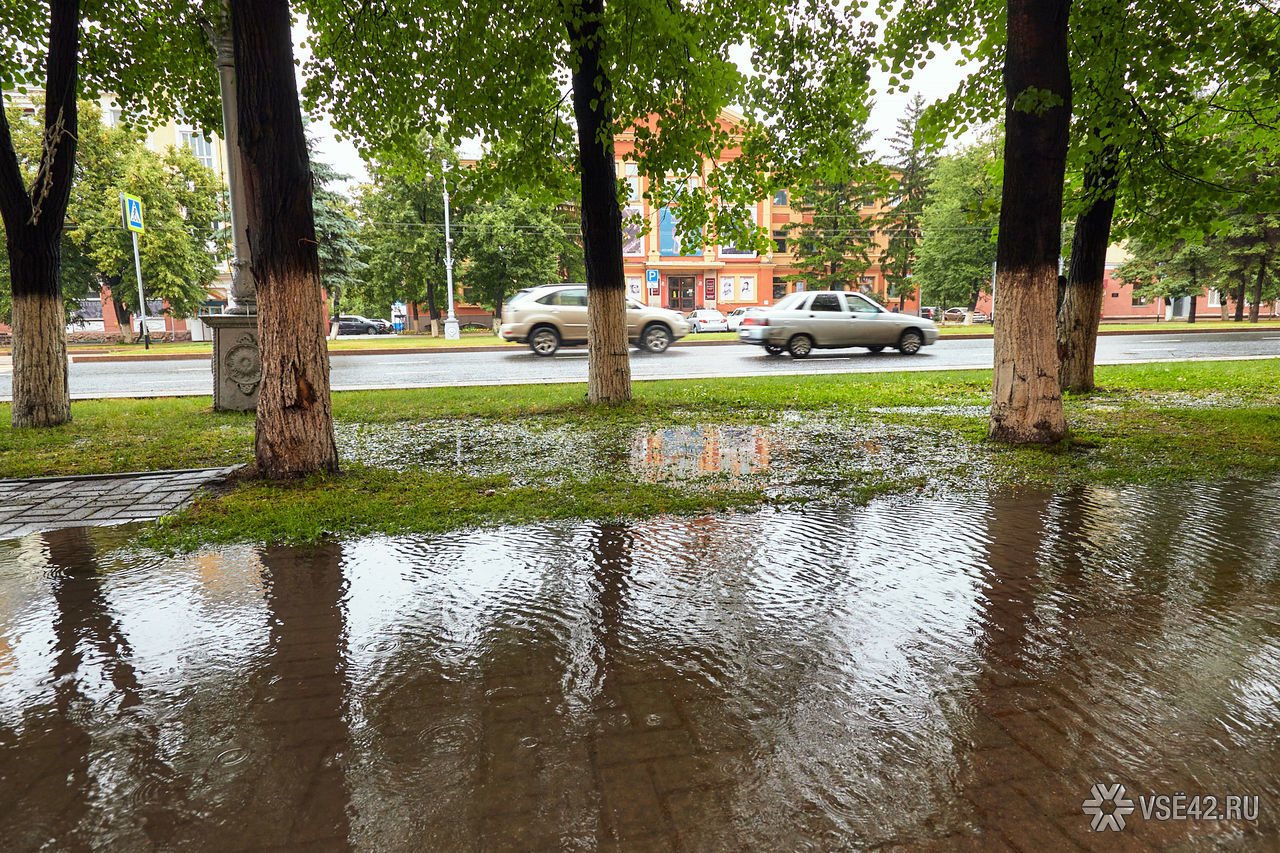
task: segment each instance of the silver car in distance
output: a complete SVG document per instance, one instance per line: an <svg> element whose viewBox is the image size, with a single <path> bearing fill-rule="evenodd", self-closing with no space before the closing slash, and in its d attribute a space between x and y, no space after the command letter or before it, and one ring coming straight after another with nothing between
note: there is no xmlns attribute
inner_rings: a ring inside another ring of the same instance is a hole
<svg viewBox="0 0 1280 853"><path fill-rule="evenodd" d="M936 343L939 333L933 321L909 315L891 312L860 293L837 291L809 291L790 294L770 308L758 309L742 318L737 334L740 342L763 346L771 354L779 354L785 350L796 358L805 358L815 349L865 347L875 353L891 346L908 355L917 353L921 347Z"/></svg>

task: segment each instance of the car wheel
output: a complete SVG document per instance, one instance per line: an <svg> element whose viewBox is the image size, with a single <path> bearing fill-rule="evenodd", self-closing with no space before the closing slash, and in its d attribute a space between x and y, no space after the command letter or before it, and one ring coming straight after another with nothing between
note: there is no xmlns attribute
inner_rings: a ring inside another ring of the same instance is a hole
<svg viewBox="0 0 1280 853"><path fill-rule="evenodd" d="M666 326L659 323L652 323L643 330L640 342L642 348L652 353L662 353L670 346L672 337L670 331Z"/></svg>
<svg viewBox="0 0 1280 853"><path fill-rule="evenodd" d="M923 337L919 331L914 329L908 329L902 333L897 346L897 349L904 354L913 355L917 353L923 345Z"/></svg>
<svg viewBox="0 0 1280 853"><path fill-rule="evenodd" d="M801 359L806 357L811 353L813 346L813 341L809 336L801 334L791 338L787 347L788 351L793 358Z"/></svg>
<svg viewBox="0 0 1280 853"><path fill-rule="evenodd" d="M884 350L884 345L871 345L866 348L872 353L878 353Z"/></svg>
<svg viewBox="0 0 1280 853"><path fill-rule="evenodd" d="M784 347L778 345L766 344L765 347L766 352L770 355L780 355L784 351Z"/></svg>
<svg viewBox="0 0 1280 853"><path fill-rule="evenodd" d="M366 335L374 335L378 333L376 327L370 327L365 330Z"/></svg>
<svg viewBox="0 0 1280 853"><path fill-rule="evenodd" d="M548 326L541 326L533 331L529 338L529 346L534 354L545 357L553 355L558 350L560 343L560 337L554 329Z"/></svg>

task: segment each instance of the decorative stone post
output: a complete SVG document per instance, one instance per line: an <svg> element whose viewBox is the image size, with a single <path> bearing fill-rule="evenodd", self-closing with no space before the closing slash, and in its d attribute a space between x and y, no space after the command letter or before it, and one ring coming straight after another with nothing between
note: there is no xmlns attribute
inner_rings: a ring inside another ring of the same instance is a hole
<svg viewBox="0 0 1280 853"><path fill-rule="evenodd" d="M201 318L214 332L212 364L214 409L244 411L256 409L261 372L256 311L256 288L250 266L250 254L246 229L244 187L239 146L234 55L228 10L223 3L217 22L207 26L206 31L216 53L215 64L219 74L229 189L230 222L233 239L233 251L230 304L224 313Z"/></svg>

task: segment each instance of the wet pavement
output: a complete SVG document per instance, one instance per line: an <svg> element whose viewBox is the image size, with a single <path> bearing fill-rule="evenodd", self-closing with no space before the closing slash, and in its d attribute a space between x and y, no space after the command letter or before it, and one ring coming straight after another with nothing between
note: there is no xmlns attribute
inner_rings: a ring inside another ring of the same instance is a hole
<svg viewBox="0 0 1280 853"><path fill-rule="evenodd" d="M659 355L633 351L629 362L634 380L795 375L991 368L993 357L991 339L945 338L912 357L890 351L874 354L862 349L820 351L803 360L768 356L758 347L734 343L711 346L676 346ZM331 356L331 388L336 391L382 388L407 388L587 381L586 347L566 349L549 358L539 358L522 347L505 351L353 354L335 353ZM1274 358L1280 355L1280 328L1224 332L1116 335L1098 338L1097 364L1245 358ZM211 368L206 357L196 360L148 361L144 364L113 362L71 363L69 381L73 399L162 396L207 395L211 393ZM11 374L0 367L0 401L11 397Z"/></svg>
<svg viewBox="0 0 1280 853"><path fill-rule="evenodd" d="M1183 487L968 493L629 523L545 523L432 537L374 537L308 550L240 546L171 557L129 549L129 528L66 529L0 542L0 847L6 850L760 850L907 849L1038 850L1262 849L1274 846L1280 824L1280 542L1271 523L1280 511L1280 482L1222 482ZM1230 820L1162 820L1138 798L1171 795L1245 798ZM1135 804L1122 831L1092 832L1083 805L1096 785L1117 784ZM765 451L756 436L726 442L721 457L748 471Z"/></svg>
<svg viewBox="0 0 1280 853"><path fill-rule="evenodd" d="M176 512L189 504L201 489L222 481L240 465L220 468L177 470L71 477L47 477L0 480L0 539L59 528L110 525L152 520Z"/></svg>

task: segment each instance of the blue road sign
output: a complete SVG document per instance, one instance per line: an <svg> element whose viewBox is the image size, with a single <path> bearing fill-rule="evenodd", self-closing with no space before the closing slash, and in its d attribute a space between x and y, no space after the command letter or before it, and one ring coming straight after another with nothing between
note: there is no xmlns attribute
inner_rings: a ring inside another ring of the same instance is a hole
<svg viewBox="0 0 1280 853"><path fill-rule="evenodd" d="M131 231L143 234L144 230L142 203L140 199L124 193L123 198L125 227Z"/></svg>
<svg viewBox="0 0 1280 853"><path fill-rule="evenodd" d="M647 283L652 284L658 283L659 279L659 273L657 269L646 270L646 279Z"/></svg>

